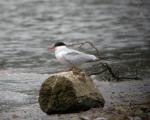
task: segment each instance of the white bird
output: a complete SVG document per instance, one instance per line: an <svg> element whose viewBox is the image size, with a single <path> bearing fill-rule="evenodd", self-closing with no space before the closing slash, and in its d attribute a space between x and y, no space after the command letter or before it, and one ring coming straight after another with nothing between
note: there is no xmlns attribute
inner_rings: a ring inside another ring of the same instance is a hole
<svg viewBox="0 0 150 120"><path fill-rule="evenodd" d="M88 54L72 49L68 48L65 43L61 42L57 42L57 43L53 45L54 46L47 48L51 51L55 50L53 51L55 51L55 56L58 61L70 67L69 71L70 70L73 70L71 69L76 68L76 65L79 65L83 63L90 62L98 60L99 59L95 56L90 54Z"/></svg>

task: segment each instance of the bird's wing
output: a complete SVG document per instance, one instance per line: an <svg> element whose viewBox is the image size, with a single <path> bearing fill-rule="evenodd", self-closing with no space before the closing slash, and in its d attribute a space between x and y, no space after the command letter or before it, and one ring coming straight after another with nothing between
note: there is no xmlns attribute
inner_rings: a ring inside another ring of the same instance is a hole
<svg viewBox="0 0 150 120"><path fill-rule="evenodd" d="M66 53L63 57L70 62L74 64L76 64L86 62L88 62L93 61L97 58L93 55L86 54L75 50L71 50L73 51Z"/></svg>

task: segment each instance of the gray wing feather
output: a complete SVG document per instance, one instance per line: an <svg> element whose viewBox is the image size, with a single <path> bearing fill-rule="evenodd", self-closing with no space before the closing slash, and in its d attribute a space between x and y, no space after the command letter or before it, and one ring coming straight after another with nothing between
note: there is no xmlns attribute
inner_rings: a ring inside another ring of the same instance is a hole
<svg viewBox="0 0 150 120"><path fill-rule="evenodd" d="M77 52L71 51L73 52L70 52L64 55L64 58L70 62L74 64L80 64L80 63L93 61L97 58L93 55L85 54L86 53Z"/></svg>

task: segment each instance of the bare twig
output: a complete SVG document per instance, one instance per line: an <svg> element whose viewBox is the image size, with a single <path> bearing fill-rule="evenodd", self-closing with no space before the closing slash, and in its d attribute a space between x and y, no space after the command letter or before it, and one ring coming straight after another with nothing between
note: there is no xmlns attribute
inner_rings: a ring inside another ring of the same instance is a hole
<svg viewBox="0 0 150 120"><path fill-rule="evenodd" d="M84 42L83 42L75 44L71 44L68 46L72 46L79 45L79 49L80 48L86 44L88 44L93 48L95 49L97 57L98 56L100 56L100 50L99 52L98 48L96 48L94 44L92 42L88 41Z"/></svg>
<svg viewBox="0 0 150 120"><path fill-rule="evenodd" d="M89 76L94 75L98 75L103 73L107 71L107 69L105 69L103 70L99 72L99 71L91 73L88 73Z"/></svg>
<svg viewBox="0 0 150 120"><path fill-rule="evenodd" d="M89 41L84 42L75 44L68 45L71 46L79 45L79 47L81 47L85 45L85 44L89 44L94 50L95 48L96 54L96 55L99 59L99 63L104 69L102 71L91 73L88 74L91 75L98 75L103 73L107 71L109 72L112 77L113 78L118 81L120 80L129 79L133 79L138 80L142 79L137 76L137 70L136 72L136 76L134 77L128 77L120 76L119 71L115 71L106 63L101 62L102 58L104 60L106 59L100 56L100 52L96 46L91 42Z"/></svg>
<svg viewBox="0 0 150 120"><path fill-rule="evenodd" d="M108 58L101 57L101 54L99 50L93 43L89 41L85 41L85 42L78 43L67 45L70 46L79 46L79 48L80 48L85 45L87 44L91 46L90 47L94 49L96 52L97 53L95 53L98 59L102 60L106 60L110 59L107 57ZM118 57L113 57L115 59L121 59ZM112 56L111 58L112 60ZM109 60L109 61L110 61L111 60Z"/></svg>
<svg viewBox="0 0 150 120"><path fill-rule="evenodd" d="M106 63L102 63L104 67L106 67L112 77L113 78L118 81L122 80L131 79L140 80L142 78L136 77L138 76L132 77L128 77L120 76L119 71L114 72L110 66Z"/></svg>

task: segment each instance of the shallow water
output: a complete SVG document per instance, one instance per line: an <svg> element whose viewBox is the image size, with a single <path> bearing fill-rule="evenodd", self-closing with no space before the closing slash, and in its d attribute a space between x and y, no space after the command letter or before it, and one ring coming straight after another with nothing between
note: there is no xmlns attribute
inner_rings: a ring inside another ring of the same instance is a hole
<svg viewBox="0 0 150 120"><path fill-rule="evenodd" d="M101 52L102 56L112 58L113 62L111 64L123 66L120 68L128 72L136 69L145 81L141 84L142 82L134 86L134 91L133 93L139 90L141 92L140 97L144 94L146 94L146 99L150 95L149 88L150 84L148 80L150 69L150 22L150 0L118 0L73 0L9 0L1 0L0 3L0 65L0 112L15 110L18 106L19 107L37 104L38 91L42 82L48 77L48 74L65 67L55 61L54 54L47 51L48 45L58 41L63 41L70 44L87 41L92 41ZM94 53L94 50L88 47L83 50L86 52ZM104 93L106 93L107 89L103 89ZM119 86L120 83L114 83ZM126 86L123 90L127 90ZM140 84L142 89L140 89ZM126 97L125 95L122 99ZM146 82L147 88L145 85ZM105 97L109 97L109 95Z"/></svg>

